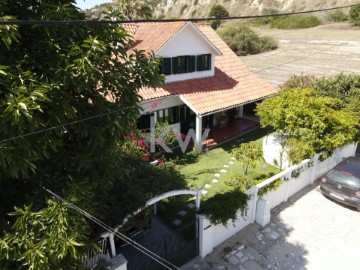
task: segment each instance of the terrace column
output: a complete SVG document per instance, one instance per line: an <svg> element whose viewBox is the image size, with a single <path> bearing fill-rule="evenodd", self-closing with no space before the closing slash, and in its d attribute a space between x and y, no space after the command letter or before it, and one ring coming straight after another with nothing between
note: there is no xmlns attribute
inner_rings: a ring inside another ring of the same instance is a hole
<svg viewBox="0 0 360 270"><path fill-rule="evenodd" d="M236 108L236 118L240 118L243 117L243 106L240 106Z"/></svg>
<svg viewBox="0 0 360 270"><path fill-rule="evenodd" d="M202 117L200 115L196 115L196 135L195 148L196 146L199 150L199 145L203 144L202 143Z"/></svg>

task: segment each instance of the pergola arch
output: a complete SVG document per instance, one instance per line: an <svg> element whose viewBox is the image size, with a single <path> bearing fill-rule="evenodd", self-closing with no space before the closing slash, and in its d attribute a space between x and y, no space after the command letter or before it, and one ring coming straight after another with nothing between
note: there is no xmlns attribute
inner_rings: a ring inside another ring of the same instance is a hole
<svg viewBox="0 0 360 270"><path fill-rule="evenodd" d="M171 197L182 195L193 195L195 196L196 204L196 209L200 209L200 197L204 188L199 188L201 189L191 190L176 190L167 192L154 197L146 201L145 205L132 213L128 215L124 218L122 223L116 227L114 231L111 231L105 232L100 236L103 238L109 238L110 244L111 256L115 258L116 254L114 239L114 234L116 234L120 228L124 226L129 219L130 218L134 216L146 208L152 205L154 205L156 210L156 203L164 199Z"/></svg>
<svg viewBox="0 0 360 270"><path fill-rule="evenodd" d="M124 226L130 218L136 215L146 208L154 204L155 208L155 212L156 211L156 203L164 199L171 197L182 195L194 195L195 197L196 205L196 209L200 209L200 197L202 192L204 188L199 188L201 189L191 190L184 190L186 189L180 190L175 190L164 193L154 197L145 202L145 205L132 213L128 215L124 218L122 223L115 228L115 232L117 232L120 228Z"/></svg>

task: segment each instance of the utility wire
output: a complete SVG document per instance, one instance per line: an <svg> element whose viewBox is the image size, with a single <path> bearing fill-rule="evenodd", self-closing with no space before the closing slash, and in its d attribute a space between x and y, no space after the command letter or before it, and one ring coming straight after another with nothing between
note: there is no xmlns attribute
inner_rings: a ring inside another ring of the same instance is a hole
<svg viewBox="0 0 360 270"><path fill-rule="evenodd" d="M60 128L76 124L83 122L92 120L113 114L117 114L125 111L126 110L133 109L137 106L135 104L134 106L130 106L125 108L123 108L105 113L96 115L81 119L66 123L59 125L58 125L32 132L21 135L16 136L6 139L0 141L0 143L4 143L13 140L21 139L27 137L45 132L51 131ZM150 110L150 108L147 109L143 111L146 112ZM154 102L150 102L145 104L150 104ZM161 100L160 98L158 101Z"/></svg>
<svg viewBox="0 0 360 270"><path fill-rule="evenodd" d="M123 234L117 231L113 228L88 213L84 210L72 203L66 200L59 195L44 186L40 185L41 188L54 197L58 199L66 204L71 208L78 212L92 221L104 229L112 233L144 254L155 261L163 266L168 269L173 270L173 269L180 270L177 266L166 260L150 250L140 244Z"/></svg>
<svg viewBox="0 0 360 270"><path fill-rule="evenodd" d="M183 22L181 21L189 22L187 21L196 22L203 21L224 20L247 19L274 17L293 15L304 14L308 14L312 13L328 11L342 9L354 7L360 5L359 3L357 4L349 5L323 9L311 10L295 12L286 13L282 13L267 15L241 16L233 16L216 18L214 17L199 18L177 19L153 19L131 20L14 20L0 21L0 25L83 25L88 24L88 25L111 24L136 23L153 22Z"/></svg>
<svg viewBox="0 0 360 270"><path fill-rule="evenodd" d="M4 143L13 140L15 140L42 133L50 131L55 129L64 127L69 125L78 124L78 123L87 121L113 114L119 113L128 109L131 109L135 107L135 105L129 107L101 114L96 115L67 123L40 130L33 132L27 133L23 135L20 135L5 139L0 141L0 143ZM253 71L250 73L242 77L242 79L251 75L255 74L275 68L281 66L291 63L296 62L300 60L305 59L311 56L316 55L342 45L347 44L345 43L340 43L328 48L326 48L310 54L282 63L266 68L255 71ZM161 103L162 98L157 99L159 100L152 101L145 104L151 104L156 103L160 101ZM146 112L151 111L151 107L147 109L143 111ZM357 41L360 39L357 39L359 38L351 40L352 41Z"/></svg>

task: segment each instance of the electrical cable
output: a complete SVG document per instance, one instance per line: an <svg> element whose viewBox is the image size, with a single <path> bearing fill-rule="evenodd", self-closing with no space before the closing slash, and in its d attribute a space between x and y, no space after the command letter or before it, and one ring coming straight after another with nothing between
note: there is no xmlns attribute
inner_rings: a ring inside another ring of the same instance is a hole
<svg viewBox="0 0 360 270"><path fill-rule="evenodd" d="M92 221L107 231L112 233L141 252L147 256L160 264L168 269L173 270L173 269L180 270L177 266L166 260L150 250L140 244L123 234L117 231L105 223L101 221L95 217L91 215L84 210L70 202L66 200L59 195L47 188L41 185L39 186L54 197L58 199L66 204L71 208L78 212Z"/></svg>
<svg viewBox="0 0 360 270"><path fill-rule="evenodd" d="M124 110L133 108L136 106L131 106L129 107L109 112L102 114L96 115L86 118L59 125L29 133L22 135L20 135L5 139L0 141L0 143L2 143L26 137L44 132L50 131L55 129L74 124L95 119L100 117L117 113L124 111ZM246 75L242 77L242 79L251 75L255 74L275 68L281 66L301 60L309 57L332 49L341 45L343 45L346 43L340 43L325 49L317 51L318 52L313 53L282 63L266 68L255 71ZM156 100L146 103L147 104L152 104L162 100L164 98L160 98ZM151 110L150 106L148 109L144 110L144 112L150 111ZM357 38L350 41L359 41L359 37Z"/></svg>
<svg viewBox="0 0 360 270"><path fill-rule="evenodd" d="M126 110L133 109L137 106L135 105L124 108L116 110L101 114L96 115L66 123L59 125L58 125L32 132L21 135L16 136L6 139L0 141L0 143L4 143L9 141L18 139L45 132L75 124L91 120L105 116L122 112ZM155 102L153 101L151 102L145 103L145 105L154 103ZM149 107L148 109L144 110L143 112L151 111ZM157 102L163 99L157 99L159 100L154 101Z"/></svg>
<svg viewBox="0 0 360 270"><path fill-rule="evenodd" d="M234 16L215 18L214 17L181 19L160 19L162 20L154 19L130 20L14 20L0 21L0 25L86 25L113 24L136 23L159 22L186 22L190 21L192 22L224 20L247 19L274 17L287 16L292 15L307 14L335 10L349 8L354 7L360 5L359 3L357 4L321 9L295 12L283 13L264 15L242 16Z"/></svg>

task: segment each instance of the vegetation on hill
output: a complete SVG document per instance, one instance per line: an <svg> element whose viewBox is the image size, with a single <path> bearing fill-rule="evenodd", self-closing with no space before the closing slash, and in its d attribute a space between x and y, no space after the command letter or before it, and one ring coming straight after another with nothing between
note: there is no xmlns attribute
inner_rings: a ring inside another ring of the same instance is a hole
<svg viewBox="0 0 360 270"><path fill-rule="evenodd" d="M257 18L249 20L250 25L258 27L265 27L281 29L295 29L308 28L315 27L322 24L322 20L317 17L310 15L291 15L287 16L277 16L261 18Z"/></svg>
<svg viewBox="0 0 360 270"><path fill-rule="evenodd" d="M341 10L336 10L336 11L329 13L327 19L330 21L339 22L348 21L349 17Z"/></svg>
<svg viewBox="0 0 360 270"><path fill-rule="evenodd" d="M222 38L235 53L240 56L251 54L255 54L276 49L278 46L277 41L273 37L267 36L261 37L254 31L249 27L243 24L228 24L222 29L218 31L219 34Z"/></svg>
<svg viewBox="0 0 360 270"><path fill-rule="evenodd" d="M209 13L208 17L215 18L220 18L227 17L229 16L229 12L221 5L219 4L215 4L217 5L213 5ZM215 21L211 21L211 27L216 30L221 24L223 22L220 20L213 20Z"/></svg>
<svg viewBox="0 0 360 270"><path fill-rule="evenodd" d="M352 23L353 23L358 26L360 26L360 5L358 5L356 6L351 8L349 15Z"/></svg>

